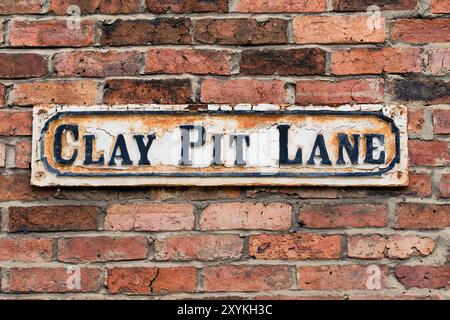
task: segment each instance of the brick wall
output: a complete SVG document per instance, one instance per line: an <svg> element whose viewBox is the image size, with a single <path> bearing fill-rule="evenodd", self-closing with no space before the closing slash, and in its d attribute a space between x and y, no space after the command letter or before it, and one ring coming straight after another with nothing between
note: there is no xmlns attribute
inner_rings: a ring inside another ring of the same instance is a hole
<svg viewBox="0 0 450 320"><path fill-rule="evenodd" d="M265 298L405 298L448 299L450 227L450 77L450 2L446 0L270 0L140 0L0 0L0 273L0 298L125 298L132 294L149 298L224 297ZM211 103L242 103L246 102L328 105L367 103L400 103L408 105L409 117L411 183L408 188L127 188L31 188L30 183L31 107L36 104ZM79 5L82 15L80 22L66 15L68 5ZM367 6L376 4L382 12L367 14Z"/></svg>

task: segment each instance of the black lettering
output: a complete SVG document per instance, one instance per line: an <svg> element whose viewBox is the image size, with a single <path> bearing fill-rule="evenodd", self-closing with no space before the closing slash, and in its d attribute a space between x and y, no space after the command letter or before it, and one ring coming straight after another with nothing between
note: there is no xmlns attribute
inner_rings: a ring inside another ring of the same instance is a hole
<svg viewBox="0 0 450 320"><path fill-rule="evenodd" d="M376 139L380 142L381 146L384 146L385 136L382 134L366 134L364 135L366 142L366 154L365 163L372 164L384 164L385 162L385 151L381 151L378 159L374 159L374 151L379 150L377 149L379 148L374 145L374 139Z"/></svg>
<svg viewBox="0 0 450 320"><path fill-rule="evenodd" d="M140 155L139 165L151 165L151 164L148 158L148 153L151 146L153 142L156 138L156 134L150 134L147 136L148 140L147 144L144 143L144 135L134 135L134 139L136 140Z"/></svg>
<svg viewBox="0 0 450 320"><path fill-rule="evenodd" d="M353 147L352 145L347 134L344 134L340 133L339 135L338 133L339 147L339 157L337 161L337 164L341 165L345 165L346 164L344 158L344 149L345 149L350 159L351 163L355 165L356 164L358 163L359 155L359 145L360 135L356 134L352 135L354 143Z"/></svg>
<svg viewBox="0 0 450 320"><path fill-rule="evenodd" d="M55 161L59 164L64 165L68 165L72 164L76 159L78 155L78 149L74 148L72 156L68 159L64 159L62 156L62 137L65 132L71 132L75 141L77 141L79 137L78 125L61 125L55 129L53 151Z"/></svg>
<svg viewBox="0 0 450 320"><path fill-rule="evenodd" d="M331 161L330 161L328 153L326 147L324 138L322 134L318 134L310 157L307 163L307 164L312 165L316 164L314 160L316 156L317 149L319 149L319 157L322 159L321 162L322 165L332 165Z"/></svg>
<svg viewBox="0 0 450 320"><path fill-rule="evenodd" d="M282 165L288 165L301 164L302 162L302 150L300 147L297 151L294 160L290 160L288 154L288 131L290 127L290 125L280 125L276 128L278 128L280 137L279 138L279 164Z"/></svg>
<svg viewBox="0 0 450 320"><path fill-rule="evenodd" d="M115 161L118 157L122 158L122 165L132 165L132 162L129 155L125 139L123 135L119 134L110 159L109 164L110 165L116 165L116 161ZM120 151L120 155L118 155L118 151Z"/></svg>
<svg viewBox="0 0 450 320"><path fill-rule="evenodd" d="M93 160L93 143L95 139L95 135L86 135L84 136L85 142L85 156L84 165L102 165L105 163L105 159L103 154L101 155L100 156L98 160Z"/></svg>

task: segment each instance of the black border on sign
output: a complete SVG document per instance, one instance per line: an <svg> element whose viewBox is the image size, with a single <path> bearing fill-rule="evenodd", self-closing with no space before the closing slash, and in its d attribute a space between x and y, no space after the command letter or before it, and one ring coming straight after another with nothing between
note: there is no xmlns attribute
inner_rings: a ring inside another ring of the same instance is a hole
<svg viewBox="0 0 450 320"><path fill-rule="evenodd" d="M400 162L400 131L394 120L386 116L380 111L344 111L322 110L301 110L277 111L213 111L209 110L199 111L177 111L125 110L121 111L116 110L112 111L67 111L59 112L46 122L41 132L41 147L40 159L48 171L55 174L60 177L167 177L180 178L191 177L206 177L210 178L219 177L259 177L263 178L274 177L354 177L380 176L394 168L396 164ZM67 115L83 116L84 115L94 116L111 115L123 115L121 114L144 115L150 114L165 115L251 115L263 116L284 115L339 116L375 116L391 124L392 131L395 135L396 145L396 154L393 160L387 167L375 172L342 172L322 173L318 172L304 173L284 172L272 173L251 172L245 173L206 173L202 172L194 173L156 173L152 172L136 173L63 173L50 165L44 153L44 147L45 135L49 127L50 123Z"/></svg>

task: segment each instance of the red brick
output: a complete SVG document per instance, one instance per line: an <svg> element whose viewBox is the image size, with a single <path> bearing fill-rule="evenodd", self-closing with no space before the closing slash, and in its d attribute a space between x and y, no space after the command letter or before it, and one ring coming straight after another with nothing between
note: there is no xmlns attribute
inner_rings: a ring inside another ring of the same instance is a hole
<svg viewBox="0 0 450 320"><path fill-rule="evenodd" d="M112 205L107 208L104 226L105 230L116 231L164 231L187 230L192 230L194 226L194 207L190 204L147 203L149 204L124 204Z"/></svg>
<svg viewBox="0 0 450 320"><path fill-rule="evenodd" d="M0 201L23 201L49 199L55 191L51 189L45 189L32 187L30 184L30 174L5 174L0 175Z"/></svg>
<svg viewBox="0 0 450 320"><path fill-rule="evenodd" d="M75 51L71 52L66 52L55 54L54 61L55 71L59 77L102 77L125 76L139 75L139 67L140 53L137 51L128 51L124 52L112 51L103 52L99 51Z"/></svg>
<svg viewBox="0 0 450 320"><path fill-rule="evenodd" d="M340 16L307 16L295 17L293 23L293 30L295 42L299 44L318 43L380 43L384 42L386 38L385 19L384 17L381 18L379 30L376 26L370 26L369 21L370 16Z"/></svg>
<svg viewBox="0 0 450 320"><path fill-rule="evenodd" d="M201 85L201 102L206 103L228 103L232 104L247 103L257 104L260 103L268 103L279 104L286 103L287 98L287 94L284 86L284 82L280 80L265 80L243 79L220 80L218 79L205 79Z"/></svg>
<svg viewBox="0 0 450 320"><path fill-rule="evenodd" d="M449 73L450 71L450 49L430 49L429 58L429 69L432 74L439 75L445 75Z"/></svg>
<svg viewBox="0 0 450 320"><path fill-rule="evenodd" d="M422 134L423 127L425 122L424 117L424 110L422 109L415 109L413 110L408 110L408 134L411 135L418 135Z"/></svg>
<svg viewBox="0 0 450 320"><path fill-rule="evenodd" d="M356 11L364 12L371 11L367 9L370 5L374 5L383 10L414 10L417 4L418 0L394 0L396 1L388 0L369 0L371 1L363 0L333 0L333 7L334 11L343 12L358 12Z"/></svg>
<svg viewBox="0 0 450 320"><path fill-rule="evenodd" d="M47 57L38 54L30 53L0 53L0 78L15 79L23 78L40 77L46 75L48 72L48 62Z"/></svg>
<svg viewBox="0 0 450 320"><path fill-rule="evenodd" d="M0 108L2 108L5 104L5 96L6 92L5 88L1 83L0 85Z"/></svg>
<svg viewBox="0 0 450 320"><path fill-rule="evenodd" d="M267 205L260 203L255 204L247 202L241 203L237 201L232 203L219 203L211 204L202 211L200 222L200 226L202 230L215 230L238 229L242 229L287 230L291 227L291 216L292 208L290 205L281 203L271 203Z"/></svg>
<svg viewBox="0 0 450 320"><path fill-rule="evenodd" d="M434 19L398 19L394 20L392 30L392 40L410 43L444 43L450 41L450 18L438 18Z"/></svg>
<svg viewBox="0 0 450 320"><path fill-rule="evenodd" d="M0 143L0 168L1 168L5 167L6 161L6 145L4 143Z"/></svg>
<svg viewBox="0 0 450 320"><path fill-rule="evenodd" d="M405 259L409 258L413 256L427 256L431 254L434 250L435 246L435 242L433 239L425 237L421 237L414 235L393 235L388 237L386 244L387 256L392 259Z"/></svg>
<svg viewBox="0 0 450 320"><path fill-rule="evenodd" d="M364 49L337 50L332 53L332 73L339 75L364 74L399 73L423 72L423 62L422 49L418 48L398 48Z"/></svg>
<svg viewBox="0 0 450 320"><path fill-rule="evenodd" d="M396 229L436 229L445 228L450 226L450 205L442 204L444 205L417 203L400 203L397 208L397 220Z"/></svg>
<svg viewBox="0 0 450 320"><path fill-rule="evenodd" d="M147 240L145 237L108 237L83 237L59 239L58 242L58 260L64 262L76 263L89 262L120 261L131 260L138 260L145 259L148 253Z"/></svg>
<svg viewBox="0 0 450 320"><path fill-rule="evenodd" d="M88 0L90 1L82 0L50 0L50 10L54 12L57 15L64 15L68 14L67 9L68 11L69 6L78 6L82 14L88 13L92 14L97 12L109 14L134 13L139 13L139 0Z"/></svg>
<svg viewBox="0 0 450 320"><path fill-rule="evenodd" d="M195 1L197 0L146 0L147 11L157 14L166 13L195 13L218 12L228 12L228 4L229 0Z"/></svg>
<svg viewBox="0 0 450 320"><path fill-rule="evenodd" d="M446 0L432 0L431 3L431 9L432 13L450 13L450 3Z"/></svg>
<svg viewBox="0 0 450 320"><path fill-rule="evenodd" d="M211 292L234 291L241 291L245 292L258 291L268 291L287 290L291 286L288 266L278 266L274 265L266 266L258 266L254 265L250 266L238 266L225 265L221 266L204 267L203 271L203 286L206 291Z"/></svg>
<svg viewBox="0 0 450 320"><path fill-rule="evenodd" d="M450 109L435 109L437 110L433 110L434 121L434 133L437 134L450 134Z"/></svg>
<svg viewBox="0 0 450 320"><path fill-rule="evenodd" d="M352 258L367 259L381 259L385 256L392 259L406 259L415 256L428 256L434 251L435 245L435 241L431 238L415 236L416 235L393 235L386 238L379 235L358 235L349 237L348 242L348 256Z"/></svg>
<svg viewBox="0 0 450 320"><path fill-rule="evenodd" d="M229 51L223 51L204 49L183 49L160 48L156 49L149 49L147 52L146 67L145 72L149 74L181 74L185 73L198 74L206 74L229 75L231 72L231 67L232 53Z"/></svg>
<svg viewBox="0 0 450 320"><path fill-rule="evenodd" d="M383 259L386 245L386 240L384 237L377 235L371 235L367 236L361 235L356 235L348 237L348 255L350 258L369 259Z"/></svg>
<svg viewBox="0 0 450 320"><path fill-rule="evenodd" d="M137 294L163 294L185 292L194 292L196 288L196 269L193 267L179 267L167 268L145 267L131 267L127 268L117 268L109 269L107 273L106 285L109 293L114 294L120 293Z"/></svg>
<svg viewBox="0 0 450 320"><path fill-rule="evenodd" d="M269 19L261 22L254 19L249 19L244 18L240 19L205 19L197 20L195 24L195 30L194 39L201 43L210 44L233 45L258 45L283 44L287 44L287 28L288 24L287 20L279 19Z"/></svg>
<svg viewBox="0 0 450 320"><path fill-rule="evenodd" d="M308 233L296 233L298 234L278 235L271 235L267 234L261 235L251 235L249 242L249 255L257 259L280 260L292 259L299 260L306 260L310 259L314 260L323 259L339 259L341 255L341 249L342 236L338 235L324 235Z"/></svg>
<svg viewBox="0 0 450 320"><path fill-rule="evenodd" d="M440 192L440 196L444 198L450 198L450 174L442 174L440 180L439 188Z"/></svg>
<svg viewBox="0 0 450 320"><path fill-rule="evenodd" d="M382 227L386 226L387 220L387 211L385 205L363 204L324 204L322 205L305 205L300 209L298 218L301 225L303 225L308 228L351 228L374 227Z"/></svg>
<svg viewBox="0 0 450 320"><path fill-rule="evenodd" d="M406 289L415 288L440 289L444 288L447 289L450 287L450 266L438 266L420 265L414 266L400 265L395 268L395 274L399 282L403 284Z"/></svg>
<svg viewBox="0 0 450 320"><path fill-rule="evenodd" d="M100 42L102 46L117 46L157 44L187 44L191 43L190 29L191 23L189 19L160 18L153 20L117 20L111 24L104 24L102 28L102 34Z"/></svg>
<svg viewBox="0 0 450 320"><path fill-rule="evenodd" d="M20 111L4 110L0 110L0 136L30 136L32 133L32 111Z"/></svg>
<svg viewBox="0 0 450 320"><path fill-rule="evenodd" d="M304 1L278 0L266 1L268 0L238 0L237 7L237 12L248 13L301 13L305 12L309 13L316 12L325 12L327 8L327 4L326 0Z"/></svg>
<svg viewBox="0 0 450 320"><path fill-rule="evenodd" d="M246 50L241 53L240 66L240 74L245 75L300 75L307 75L324 74L326 70L326 52L317 48L308 48L306 49L272 50L273 49L257 50Z"/></svg>
<svg viewBox="0 0 450 320"><path fill-rule="evenodd" d="M404 190L403 194L408 195L413 195L427 197L432 196L431 178L429 174L424 174L410 173L409 176L409 186Z"/></svg>
<svg viewBox="0 0 450 320"><path fill-rule="evenodd" d="M188 235L170 236L158 239L154 242L155 259L160 261L171 260L234 260L238 259L242 256L243 246L243 239L236 235L210 235L206 234L202 235L198 234L194 235Z"/></svg>
<svg viewBox="0 0 450 320"><path fill-rule="evenodd" d="M382 103L384 100L384 83L383 79L353 79L349 80L340 80L336 81L320 80L303 80L297 82L296 98L296 102L301 105L307 105L311 104L322 105L335 105L353 103Z"/></svg>
<svg viewBox="0 0 450 320"><path fill-rule="evenodd" d="M306 266L298 267L298 285L300 289L305 290L356 290L379 289L375 287L372 287L374 283L371 278L375 278L376 273L370 268L374 268L374 266L368 265L329 265L325 266ZM388 270L386 266L378 266L380 270L380 283L381 289L385 288L388 274Z"/></svg>
<svg viewBox="0 0 450 320"><path fill-rule="evenodd" d="M0 2L0 14L36 14L41 13L41 0L4 0Z"/></svg>
<svg viewBox="0 0 450 320"><path fill-rule="evenodd" d="M175 104L188 103L191 101L192 91L192 86L190 80L175 79L153 80L113 79L115 80L107 80L105 86L104 99L104 103L109 104L147 104L151 103L168 104Z"/></svg>
<svg viewBox="0 0 450 320"><path fill-rule="evenodd" d="M78 268L80 277L79 283L77 283L76 277L77 273L77 269L73 267L70 268L11 268L9 278L9 290L13 292L21 292L28 293L32 292L51 293L78 292L94 292L100 290L100 270L89 268Z"/></svg>
<svg viewBox="0 0 450 320"><path fill-rule="evenodd" d="M28 169L30 168L31 160L31 153L32 145L30 141L20 141L16 143L15 148L15 167L18 168L24 169Z"/></svg>
<svg viewBox="0 0 450 320"><path fill-rule="evenodd" d="M49 205L45 206L23 207L9 207L9 232L20 232L63 231L84 231L97 229L97 221L99 213L99 208L92 206L54 206Z"/></svg>
<svg viewBox="0 0 450 320"><path fill-rule="evenodd" d="M70 29L71 21L59 20L27 21L23 21L13 20L10 24L9 40L11 47L64 47L68 46L75 47L85 47L93 44L94 38L94 21L81 21L81 27L78 29Z"/></svg>
<svg viewBox="0 0 450 320"><path fill-rule="evenodd" d="M448 149L449 147L447 142L443 141L434 140L434 141L410 140L409 143L409 151L410 165L417 166L431 166L444 165L450 163L450 154Z"/></svg>
<svg viewBox="0 0 450 320"><path fill-rule="evenodd" d="M47 238L0 238L0 261L25 262L31 263L48 262L52 260L52 240Z"/></svg>
<svg viewBox="0 0 450 320"><path fill-rule="evenodd" d="M92 105L96 104L99 83L95 81L85 80L76 80L72 81L57 81L35 82L17 83L15 84L11 93L12 97L12 102L17 105L25 106L41 104L65 104L88 105Z"/></svg>

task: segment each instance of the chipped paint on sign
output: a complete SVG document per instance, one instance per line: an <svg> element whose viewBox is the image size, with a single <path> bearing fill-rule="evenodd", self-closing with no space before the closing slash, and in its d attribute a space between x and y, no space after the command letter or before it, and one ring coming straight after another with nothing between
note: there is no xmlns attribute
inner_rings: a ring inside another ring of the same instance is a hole
<svg viewBox="0 0 450 320"><path fill-rule="evenodd" d="M270 105L240 105L234 106L212 105L202 110L191 111L188 105L169 106L159 105L128 105L124 106L35 106L34 113L32 174L32 184L39 186L111 186L160 185L293 185L336 186L402 186L408 183L408 164L406 122L407 112L404 106L365 105L334 107L290 107Z"/></svg>

